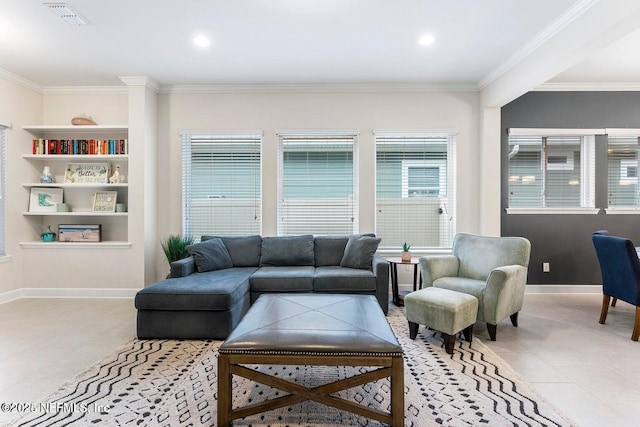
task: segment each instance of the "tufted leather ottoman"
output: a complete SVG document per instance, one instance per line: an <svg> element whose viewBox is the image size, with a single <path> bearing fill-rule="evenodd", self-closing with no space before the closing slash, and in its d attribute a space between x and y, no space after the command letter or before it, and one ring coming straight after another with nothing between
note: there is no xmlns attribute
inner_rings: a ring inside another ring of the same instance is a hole
<svg viewBox="0 0 640 427"><path fill-rule="evenodd" d="M307 400L311 400L348 411L398 427L403 425L404 415L404 376L402 349L391 329L375 297L369 295L305 294L261 295L236 328L219 348L218 369L218 426L230 426L232 420L290 405ZM313 388L305 387L246 368L243 364L333 366L372 366L381 368L369 372ZM391 413L385 412L331 396L336 392L380 379L390 376L391 390ZM237 375L289 392L289 396L241 408L232 408L232 375Z"/></svg>

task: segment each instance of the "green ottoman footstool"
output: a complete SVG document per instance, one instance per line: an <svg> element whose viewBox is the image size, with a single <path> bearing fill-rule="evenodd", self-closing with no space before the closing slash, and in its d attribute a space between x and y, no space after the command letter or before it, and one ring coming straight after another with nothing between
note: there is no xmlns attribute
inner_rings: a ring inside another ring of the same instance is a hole
<svg viewBox="0 0 640 427"><path fill-rule="evenodd" d="M424 325L442 333L447 354L452 354L457 334L462 331L466 340L471 343L472 339L472 330L477 318L478 302L477 298L471 295L440 288L429 287L407 294L404 299L405 314L409 324L410 338L415 340L419 325Z"/></svg>

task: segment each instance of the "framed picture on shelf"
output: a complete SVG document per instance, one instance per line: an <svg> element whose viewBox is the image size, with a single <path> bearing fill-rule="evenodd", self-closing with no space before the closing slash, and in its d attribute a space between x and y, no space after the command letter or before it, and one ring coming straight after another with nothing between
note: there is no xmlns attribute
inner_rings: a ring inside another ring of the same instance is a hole
<svg viewBox="0 0 640 427"><path fill-rule="evenodd" d="M64 182L67 183L108 183L110 168L110 164L106 163L69 163L66 168Z"/></svg>
<svg viewBox="0 0 640 427"><path fill-rule="evenodd" d="M109 212L115 212L116 207L117 193L116 191L99 191L94 194L93 199L93 212L98 212L102 213Z"/></svg>
<svg viewBox="0 0 640 427"><path fill-rule="evenodd" d="M56 212L57 208L56 205L63 202L63 188L50 188L32 187L30 193L29 212Z"/></svg>
<svg viewBox="0 0 640 427"><path fill-rule="evenodd" d="M102 242L101 228L101 224L58 224L58 242Z"/></svg>

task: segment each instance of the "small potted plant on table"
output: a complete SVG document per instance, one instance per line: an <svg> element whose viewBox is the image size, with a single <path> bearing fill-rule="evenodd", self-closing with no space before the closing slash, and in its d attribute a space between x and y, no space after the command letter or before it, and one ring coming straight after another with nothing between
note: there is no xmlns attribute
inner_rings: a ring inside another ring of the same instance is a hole
<svg viewBox="0 0 640 427"><path fill-rule="evenodd" d="M403 251L401 254L401 260L404 262L410 262L411 260L411 254L410 249L411 245L405 242L403 245Z"/></svg>

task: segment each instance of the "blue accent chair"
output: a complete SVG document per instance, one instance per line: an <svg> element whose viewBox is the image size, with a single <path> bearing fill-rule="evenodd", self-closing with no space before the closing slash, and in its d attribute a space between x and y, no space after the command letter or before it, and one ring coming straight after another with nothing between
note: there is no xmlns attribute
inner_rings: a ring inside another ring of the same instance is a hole
<svg viewBox="0 0 640 427"><path fill-rule="evenodd" d="M593 233L592 239L597 255L602 275L603 293L603 300L599 323L604 324L608 313L609 303L614 298L610 306L614 307L618 299L636 306L635 321L631 339L638 342L640 334L640 261L633 243L630 239L618 237L601 233Z"/></svg>

